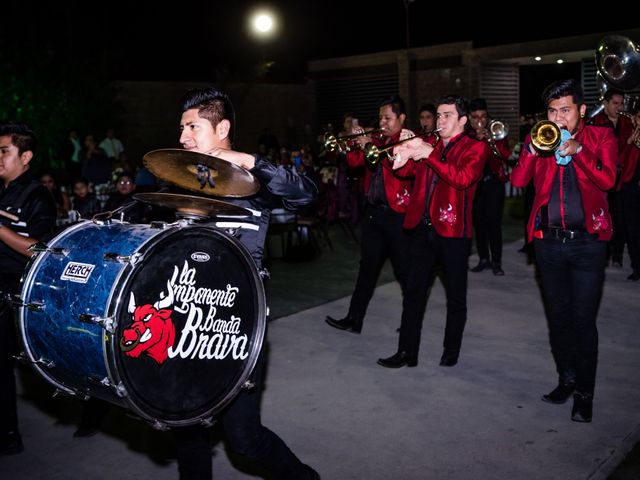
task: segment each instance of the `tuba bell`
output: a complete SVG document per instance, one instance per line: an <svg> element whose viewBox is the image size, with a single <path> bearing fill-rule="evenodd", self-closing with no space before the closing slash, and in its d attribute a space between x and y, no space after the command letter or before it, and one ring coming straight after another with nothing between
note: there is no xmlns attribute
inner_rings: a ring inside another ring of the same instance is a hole
<svg viewBox="0 0 640 480"><path fill-rule="evenodd" d="M640 83L640 47L628 38L620 35L608 35L601 39L595 51L595 61L598 72L596 78L598 89L600 105L590 112L589 117L593 117L602 111L603 107L601 103L607 90L611 87L624 91L634 90Z"/></svg>
<svg viewBox="0 0 640 480"><path fill-rule="evenodd" d="M628 38L620 35L610 35L604 37L599 43L596 49L595 56L595 61L599 72L607 83L621 90L626 91L635 89L640 83L640 50L637 44Z"/></svg>

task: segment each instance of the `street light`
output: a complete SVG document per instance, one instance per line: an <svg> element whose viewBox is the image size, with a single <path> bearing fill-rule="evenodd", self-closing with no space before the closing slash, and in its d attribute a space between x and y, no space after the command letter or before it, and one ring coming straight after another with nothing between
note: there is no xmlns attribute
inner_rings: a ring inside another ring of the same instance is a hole
<svg viewBox="0 0 640 480"><path fill-rule="evenodd" d="M250 29L253 35L257 38L264 39L266 40L273 37L277 30L277 20L274 14L269 11L261 10L253 13L250 18Z"/></svg>

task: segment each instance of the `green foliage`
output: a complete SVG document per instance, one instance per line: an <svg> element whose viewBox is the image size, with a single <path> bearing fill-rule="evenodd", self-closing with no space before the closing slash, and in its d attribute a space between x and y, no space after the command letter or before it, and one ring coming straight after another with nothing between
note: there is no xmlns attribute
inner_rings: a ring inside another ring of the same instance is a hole
<svg viewBox="0 0 640 480"><path fill-rule="evenodd" d="M66 64L50 50L39 51L34 48L29 51L9 49L0 52L0 118L29 124L34 130L39 140L39 149L34 159L34 168L61 171L65 168L65 159L61 158L60 152L71 128L77 129L81 136L86 133L94 132L100 139L108 127L113 127L114 106L112 101L114 94L105 76L96 65Z"/></svg>

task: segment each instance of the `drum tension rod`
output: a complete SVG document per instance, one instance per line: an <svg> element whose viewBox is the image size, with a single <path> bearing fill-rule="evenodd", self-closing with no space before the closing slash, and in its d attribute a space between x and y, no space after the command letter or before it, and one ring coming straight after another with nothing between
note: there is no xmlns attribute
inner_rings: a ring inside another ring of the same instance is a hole
<svg viewBox="0 0 640 480"><path fill-rule="evenodd" d="M37 242L29 247L28 250L36 253L40 253L45 252L57 255L62 255L66 256L70 253L69 249L59 247L55 247L51 248L45 244L41 242Z"/></svg>
<svg viewBox="0 0 640 480"><path fill-rule="evenodd" d="M132 255L122 255L118 253L114 252L106 252L102 258L106 261L116 261L120 263L130 263L134 265L139 262L143 258L143 254L139 253L135 253Z"/></svg>
<svg viewBox="0 0 640 480"><path fill-rule="evenodd" d="M40 358L34 361L34 363L42 366L48 369L54 368L56 363L52 360L47 359L43 357L40 357Z"/></svg>
<svg viewBox="0 0 640 480"><path fill-rule="evenodd" d="M113 334L115 330L115 322L113 317L100 317L96 315L83 313L79 315L78 320L81 322L87 323L96 324L102 327L106 331L111 334Z"/></svg>
<svg viewBox="0 0 640 480"><path fill-rule="evenodd" d="M25 307L30 311L36 312L40 312L44 311L45 307L45 302L33 302L25 303L21 297L17 295L8 295L7 299L11 305L15 308Z"/></svg>

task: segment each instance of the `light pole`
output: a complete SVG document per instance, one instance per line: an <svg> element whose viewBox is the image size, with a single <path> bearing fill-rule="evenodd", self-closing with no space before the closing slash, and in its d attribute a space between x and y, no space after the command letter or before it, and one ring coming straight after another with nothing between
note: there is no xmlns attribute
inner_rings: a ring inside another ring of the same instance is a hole
<svg viewBox="0 0 640 480"><path fill-rule="evenodd" d="M272 63L266 60L266 44L269 40L273 39L278 30L278 23L276 15L272 12L267 10L259 10L251 13L249 17L249 31L252 36L261 43L261 61L258 74L262 76L267 73Z"/></svg>

